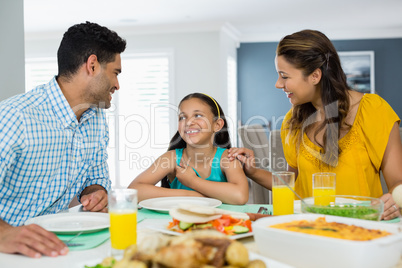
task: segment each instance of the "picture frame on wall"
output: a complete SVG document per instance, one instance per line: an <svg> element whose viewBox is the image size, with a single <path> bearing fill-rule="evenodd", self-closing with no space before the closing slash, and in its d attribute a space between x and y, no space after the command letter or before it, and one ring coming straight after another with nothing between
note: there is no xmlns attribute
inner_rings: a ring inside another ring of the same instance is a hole
<svg viewBox="0 0 402 268"><path fill-rule="evenodd" d="M342 67L346 75L348 85L354 90L364 93L375 93L374 70L374 51L349 51L347 52L338 52L340 59Z"/></svg>

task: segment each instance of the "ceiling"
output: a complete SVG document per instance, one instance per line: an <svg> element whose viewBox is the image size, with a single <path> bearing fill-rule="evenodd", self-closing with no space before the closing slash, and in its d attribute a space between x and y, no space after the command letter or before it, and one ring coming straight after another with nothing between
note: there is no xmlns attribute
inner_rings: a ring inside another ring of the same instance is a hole
<svg viewBox="0 0 402 268"><path fill-rule="evenodd" d="M54 34L59 36L74 24L89 21L95 22L108 27L116 31L121 35L125 33L138 34L205 31L218 30L224 26L231 31L240 42L278 41L282 36L307 28L320 30L332 39L402 38L402 0L246 0L99 0L24 0L24 19L26 38L38 36L45 34Z"/></svg>

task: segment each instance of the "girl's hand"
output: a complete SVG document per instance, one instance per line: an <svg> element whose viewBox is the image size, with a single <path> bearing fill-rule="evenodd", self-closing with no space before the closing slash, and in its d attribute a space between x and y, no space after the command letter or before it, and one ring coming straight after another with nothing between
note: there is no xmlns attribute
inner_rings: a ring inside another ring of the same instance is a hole
<svg viewBox="0 0 402 268"><path fill-rule="evenodd" d="M384 211L381 217L382 220L390 220L395 218L401 215L399 206L396 204L390 193L388 193L379 198L384 201Z"/></svg>
<svg viewBox="0 0 402 268"><path fill-rule="evenodd" d="M197 178L199 178L198 177L193 169L189 166L185 166L181 164L180 166L176 166L176 176L179 181L184 185L188 187L193 189L194 188L190 186L191 182L194 182L194 177Z"/></svg>
<svg viewBox="0 0 402 268"><path fill-rule="evenodd" d="M237 159L243 164L244 173L248 176L252 175L256 170L255 160L254 153L252 150L245 148L239 148L233 147L229 149L228 153L228 157L230 161L234 161L232 160Z"/></svg>

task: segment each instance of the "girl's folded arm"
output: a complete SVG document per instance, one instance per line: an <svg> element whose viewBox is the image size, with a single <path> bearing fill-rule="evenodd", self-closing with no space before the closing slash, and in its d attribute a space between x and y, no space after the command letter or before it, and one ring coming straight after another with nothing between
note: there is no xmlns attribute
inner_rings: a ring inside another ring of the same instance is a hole
<svg viewBox="0 0 402 268"><path fill-rule="evenodd" d="M226 156L228 154L224 152L224 153L221 159L221 169L227 179L227 182L219 182L206 180L198 177L194 175L191 179L187 180L186 181L187 186L204 195L211 198L215 198L220 200L224 203L228 204L241 205L245 204L248 200L248 193L249 195L247 178L244 173L241 165L239 161L229 161Z"/></svg>
<svg viewBox="0 0 402 268"><path fill-rule="evenodd" d="M146 199L159 197L178 196L202 196L201 194L193 191L182 190L176 189L172 189L156 186L156 184L169 174L175 174L175 154L174 150L165 153L156 160L150 167L140 174L132 181L128 187L129 188L138 189L138 202Z"/></svg>

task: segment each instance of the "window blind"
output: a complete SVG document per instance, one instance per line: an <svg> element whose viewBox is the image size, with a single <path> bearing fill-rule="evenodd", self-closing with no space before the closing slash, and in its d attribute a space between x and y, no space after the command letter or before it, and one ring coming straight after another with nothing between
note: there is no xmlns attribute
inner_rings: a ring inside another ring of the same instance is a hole
<svg viewBox="0 0 402 268"><path fill-rule="evenodd" d="M110 140L108 150L109 157L108 161L110 176L113 187L126 187L139 174L151 165L153 161L167 150L170 139L169 124L169 114L171 107L169 100L171 79L170 78L171 53L138 53L134 54L122 54L122 72L119 76L120 89L113 96L112 107L106 111L109 126ZM46 83L58 72L56 58L26 58L26 92L39 85Z"/></svg>

